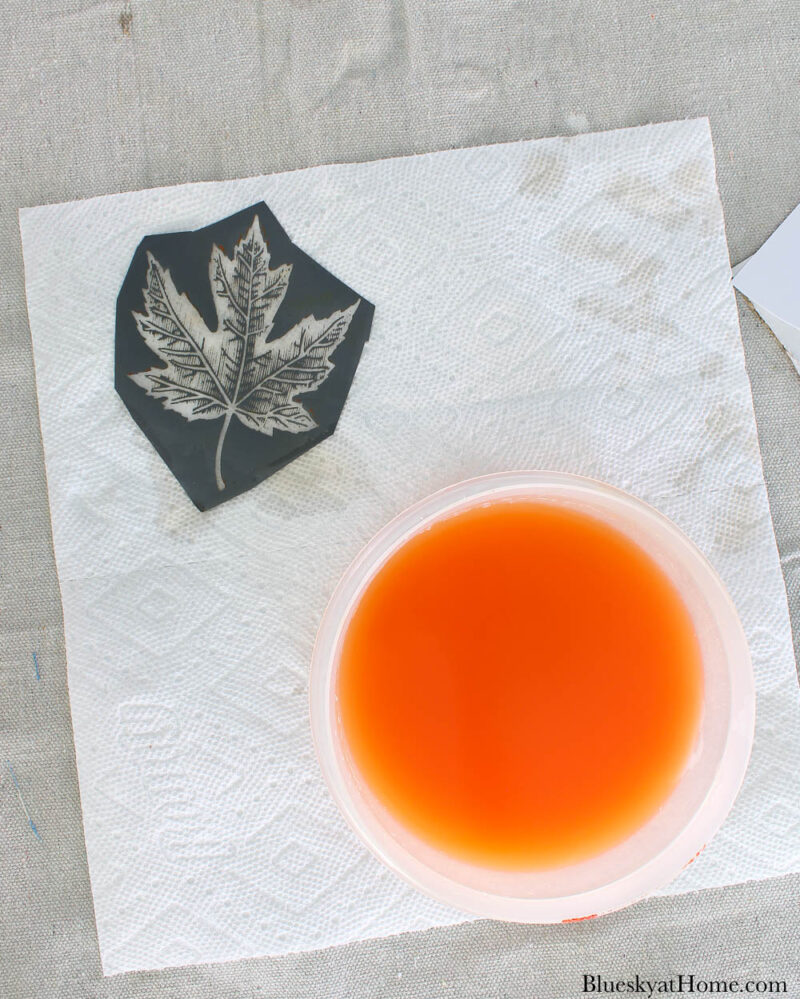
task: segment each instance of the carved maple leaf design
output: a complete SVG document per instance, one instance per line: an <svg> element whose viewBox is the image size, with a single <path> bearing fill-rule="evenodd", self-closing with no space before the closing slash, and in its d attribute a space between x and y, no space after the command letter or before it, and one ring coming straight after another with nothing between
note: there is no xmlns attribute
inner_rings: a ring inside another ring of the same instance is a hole
<svg viewBox="0 0 800 999"><path fill-rule="evenodd" d="M315 428L317 424L296 396L316 390L335 366L330 357L345 336L360 301L321 320L309 315L279 337L270 340L275 318L288 289L292 267L289 263L273 268L257 215L248 231L235 247L232 259L214 244L208 273L218 320L217 330L210 330L186 295L177 291L169 272L149 253L145 292L145 314L132 312L141 337L164 364L130 376L134 382L169 409L190 420L223 418L215 455L214 469L218 490L225 490L221 464L225 439L234 416L248 428L271 436L275 430L297 433Z"/></svg>

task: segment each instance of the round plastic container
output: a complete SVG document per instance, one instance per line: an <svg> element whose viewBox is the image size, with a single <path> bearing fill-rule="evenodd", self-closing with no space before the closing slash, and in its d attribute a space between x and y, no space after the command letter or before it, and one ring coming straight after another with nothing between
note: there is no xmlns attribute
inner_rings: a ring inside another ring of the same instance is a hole
<svg viewBox="0 0 800 999"><path fill-rule="evenodd" d="M670 521L642 501L598 481L560 473L533 471L495 474L459 483L426 498L401 514L375 536L344 574L325 612L314 649L310 679L311 726L321 767L334 799L356 834L381 861L416 888L452 907L484 917L523 922L555 922L585 918L621 908L666 885L695 858L719 828L733 804L745 773L753 739L755 696L749 650L736 610L721 580L700 551ZM670 797L647 823L617 846L574 865L545 870L496 870L457 860L426 843L398 822L374 796L351 759L340 721L336 696L336 679L341 645L350 617L371 577L397 548L429 524L471 507L516 499L530 499L567 506L604 520L644 548L672 580L691 615L700 644L704 681L703 705L696 742L686 766Z"/></svg>

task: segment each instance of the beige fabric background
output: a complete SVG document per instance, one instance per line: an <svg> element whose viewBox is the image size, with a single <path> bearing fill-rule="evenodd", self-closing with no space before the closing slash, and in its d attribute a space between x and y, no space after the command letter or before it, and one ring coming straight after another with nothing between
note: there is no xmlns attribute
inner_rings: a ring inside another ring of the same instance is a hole
<svg viewBox="0 0 800 999"><path fill-rule="evenodd" d="M790 994L800 994L800 876L645 903L599 920L569 926L533 927L479 923L288 957L101 979L70 729L59 591L53 560L17 223L17 207L155 185L242 176L336 161L357 160L473 144L610 128L705 114L711 119L733 262L753 252L800 199L800 8L798 0L385 0L5 0L0 11L0 338L0 998L5 999L229 999L317 997L578 997L583 973L653 977L692 972L702 977L787 978ZM796 635L800 630L800 381L769 332L742 306L741 319L771 503ZM11 762L42 840L27 827L5 760ZM36 649L41 679L37 681L31 654Z"/></svg>

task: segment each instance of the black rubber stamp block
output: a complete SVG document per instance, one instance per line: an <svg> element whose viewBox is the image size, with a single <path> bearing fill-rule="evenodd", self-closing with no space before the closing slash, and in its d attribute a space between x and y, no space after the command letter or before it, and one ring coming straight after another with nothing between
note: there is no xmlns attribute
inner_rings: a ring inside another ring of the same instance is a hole
<svg viewBox="0 0 800 999"><path fill-rule="evenodd" d="M372 324L374 307L293 244L264 202L201 229L145 237L137 248L117 300L114 386L131 414L198 508L204 511L251 488L334 432Z"/></svg>

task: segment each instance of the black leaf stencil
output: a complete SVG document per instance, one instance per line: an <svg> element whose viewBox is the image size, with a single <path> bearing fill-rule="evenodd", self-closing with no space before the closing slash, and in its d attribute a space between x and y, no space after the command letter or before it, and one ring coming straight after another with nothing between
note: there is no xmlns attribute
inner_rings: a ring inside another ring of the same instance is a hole
<svg viewBox="0 0 800 999"><path fill-rule="evenodd" d="M332 433L341 412L364 345L369 336L374 308L295 246L263 202L197 231L146 237L138 247L118 297L116 341L116 388L132 415L201 511L249 489Z"/></svg>

